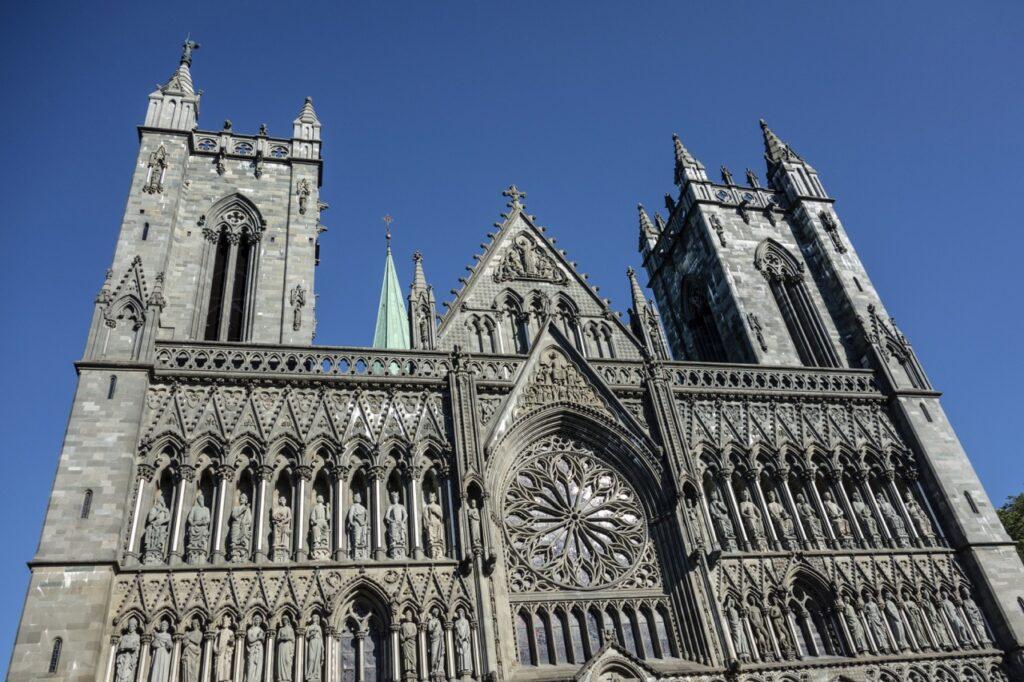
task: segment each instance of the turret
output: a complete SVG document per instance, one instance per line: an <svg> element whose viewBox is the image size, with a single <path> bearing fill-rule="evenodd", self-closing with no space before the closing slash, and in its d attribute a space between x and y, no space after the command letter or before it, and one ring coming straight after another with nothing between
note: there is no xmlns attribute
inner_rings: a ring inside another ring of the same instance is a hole
<svg viewBox="0 0 1024 682"><path fill-rule="evenodd" d="M627 276L630 282L632 306L629 311L630 323L631 330L640 342L647 356L659 360L668 360L669 356L659 316L653 305L647 301L642 289L636 277L635 270L631 267L627 267Z"/></svg>
<svg viewBox="0 0 1024 682"><path fill-rule="evenodd" d="M769 185L779 191L785 192L792 202L801 198L826 199L829 197L820 182L816 170L799 156L791 147L780 139L761 118L760 125L763 135Z"/></svg>
<svg viewBox="0 0 1024 682"><path fill-rule="evenodd" d="M432 287L427 283L423 269L422 254L418 251L413 254L414 268L414 276L408 299L411 347L416 349L433 350L436 346L436 304Z"/></svg>
<svg viewBox="0 0 1024 682"><path fill-rule="evenodd" d="M312 97L306 97L298 117L293 122L293 156L299 158L320 159L321 124L313 106Z"/></svg>
<svg viewBox="0 0 1024 682"><path fill-rule="evenodd" d="M158 85L156 90L149 94L149 105L145 121L145 127L185 131L192 131L198 123L200 94L195 92L190 70L192 59L192 52L201 46L188 38L183 45L183 49L178 68L164 85Z"/></svg>
<svg viewBox="0 0 1024 682"><path fill-rule="evenodd" d="M677 186L682 186L688 181L707 181L708 179L704 165L691 154L683 145L678 135L673 134L674 151L675 157L674 182Z"/></svg>
<svg viewBox="0 0 1024 682"><path fill-rule="evenodd" d="M653 251L660 237L661 231L653 225L643 205L638 203L637 206L639 223L639 250L646 257L649 253Z"/></svg>

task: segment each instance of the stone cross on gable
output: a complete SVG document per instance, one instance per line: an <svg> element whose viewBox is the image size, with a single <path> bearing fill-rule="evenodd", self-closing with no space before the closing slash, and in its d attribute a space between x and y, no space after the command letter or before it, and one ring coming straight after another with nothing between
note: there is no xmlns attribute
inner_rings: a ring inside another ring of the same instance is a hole
<svg viewBox="0 0 1024 682"><path fill-rule="evenodd" d="M526 197L526 193L519 190L516 185L513 184L501 194L511 199L510 208L521 208L525 205L520 200Z"/></svg>

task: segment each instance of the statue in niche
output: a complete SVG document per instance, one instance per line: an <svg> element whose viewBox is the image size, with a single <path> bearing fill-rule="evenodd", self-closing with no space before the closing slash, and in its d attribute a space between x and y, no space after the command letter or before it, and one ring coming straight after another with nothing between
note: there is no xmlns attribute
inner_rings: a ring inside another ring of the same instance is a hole
<svg viewBox="0 0 1024 682"><path fill-rule="evenodd" d="M823 528L820 520L816 512L803 493L797 493L795 500L798 514L803 522L805 527L810 533L812 538L816 544L821 545L824 540Z"/></svg>
<svg viewBox="0 0 1024 682"><path fill-rule="evenodd" d="M330 559L330 523L329 512L323 495L316 495L316 501L310 514L309 525L311 555L313 559Z"/></svg>
<svg viewBox="0 0 1024 682"><path fill-rule="evenodd" d="M513 243L500 262L494 274L495 281L520 280L545 281L560 284L565 283L567 277L555 264L550 256L527 235L521 233L513 239Z"/></svg>
<svg viewBox="0 0 1024 682"><path fill-rule="evenodd" d="M961 590L962 602L963 608L979 642L983 644L991 644L991 640L989 636L984 617L975 601L972 598L968 587L964 586Z"/></svg>
<svg viewBox="0 0 1024 682"><path fill-rule="evenodd" d="M437 494L432 492L427 495L427 503L424 510L426 535L429 557L433 559L443 558L446 550L445 541L445 527L442 507L439 503Z"/></svg>
<svg viewBox="0 0 1024 682"><path fill-rule="evenodd" d="M289 616L287 614L282 616L281 623L276 635L276 682L293 682L295 645L296 635Z"/></svg>
<svg viewBox="0 0 1024 682"><path fill-rule="evenodd" d="M903 602L904 610L907 614L907 618L910 624L910 628L918 644L919 649L924 650L931 648L929 637L928 637L923 614L915 599L912 598L908 599L904 598Z"/></svg>
<svg viewBox="0 0 1024 682"><path fill-rule="evenodd" d="M751 627L758 650L762 660L769 661L775 661L777 657L767 632L767 627L762 610L756 603L752 602L748 604L747 611L748 621Z"/></svg>
<svg viewBox="0 0 1024 682"><path fill-rule="evenodd" d="M857 653L863 653L868 650L864 629L856 609L852 603L840 597L839 604L839 610L850 634L852 640L852 645Z"/></svg>
<svg viewBox="0 0 1024 682"><path fill-rule="evenodd" d="M405 508L400 502L397 491L391 491L390 496L391 503L386 512L385 519L387 530L388 554L390 558L405 558L407 545L407 512Z"/></svg>
<svg viewBox="0 0 1024 682"><path fill-rule="evenodd" d="M864 501L859 492L855 490L851 497L851 503L854 513L859 521L866 538L871 544L876 545L880 543L880 538L877 521L875 519L870 508Z"/></svg>
<svg viewBox="0 0 1024 682"><path fill-rule="evenodd" d="M215 682L230 682L233 678L233 663L234 641L235 637L230 616L225 615L221 626L218 630L214 641L213 650L215 658Z"/></svg>
<svg viewBox="0 0 1024 682"><path fill-rule="evenodd" d="M430 677L437 679L445 679L444 665L445 655L445 634L443 625L439 617L439 612L436 608L431 611L427 624L427 635L430 658Z"/></svg>
<svg viewBox="0 0 1024 682"><path fill-rule="evenodd" d="M726 607L726 613L733 646L737 658L742 662L749 662L751 658L750 652L739 611L731 600Z"/></svg>
<svg viewBox="0 0 1024 682"><path fill-rule="evenodd" d="M762 519L761 512L753 501L749 490L744 489L741 494L741 500L739 504L739 511L752 540L752 544L758 549L762 550L766 548L765 531Z"/></svg>
<svg viewBox="0 0 1024 682"><path fill-rule="evenodd" d="M949 634L941 616L932 600L927 598L922 600L923 606L932 631L937 639L938 647L944 650L948 650L952 648L952 644L950 640Z"/></svg>
<svg viewBox="0 0 1024 682"><path fill-rule="evenodd" d="M931 522L927 514L915 498L911 495L906 503L907 510L909 515L914 522L921 536L928 545L934 545L935 541L935 533Z"/></svg>
<svg viewBox="0 0 1024 682"><path fill-rule="evenodd" d="M322 629L318 618L314 616L308 625L306 631L306 654L304 663L305 667L305 682L320 682L322 678L322 672L324 649L324 642Z"/></svg>
<svg viewBox="0 0 1024 682"><path fill-rule="evenodd" d="M727 507L721 498L720 494L717 492L712 492L709 503L709 511L715 525L715 529L722 547L723 551L734 551L737 549L736 534Z"/></svg>
<svg viewBox="0 0 1024 682"><path fill-rule="evenodd" d="M245 493L241 493L236 504L231 512L229 523L230 527L228 541L228 548L232 562L241 562L249 560L252 534L252 513L248 503L248 498Z"/></svg>
<svg viewBox="0 0 1024 682"><path fill-rule="evenodd" d="M469 505L467 512L471 549L478 550L482 549L482 535L481 516L480 511L474 498L470 498L468 503Z"/></svg>
<svg viewBox="0 0 1024 682"><path fill-rule="evenodd" d="M171 656L174 644L169 628L169 622L165 618L159 623L157 632L153 636L152 645L152 660L150 670L149 682L168 682L170 674L171 662Z"/></svg>
<svg viewBox="0 0 1024 682"><path fill-rule="evenodd" d="M471 625L465 614L464 609L458 608L453 628L456 665L456 674L460 676L470 675L472 671L471 632Z"/></svg>
<svg viewBox="0 0 1024 682"><path fill-rule="evenodd" d="M246 630L245 639L246 664L244 682L262 682L264 655L264 631L262 625L262 616L258 613L253 616L252 625Z"/></svg>
<svg viewBox="0 0 1024 682"><path fill-rule="evenodd" d="M941 596L941 609L952 631L952 640L954 646L964 646L972 644L967 628L962 619L956 605L950 598L947 592L942 591Z"/></svg>
<svg viewBox="0 0 1024 682"><path fill-rule="evenodd" d="M891 650L889 639L884 619L876 603L872 600L868 599L865 603L864 610L866 620L880 652L887 653Z"/></svg>
<svg viewBox="0 0 1024 682"><path fill-rule="evenodd" d="M793 657L794 650L788 627L786 616L781 607L777 604L772 604L769 608L769 619L772 624L780 650L784 659L788 660Z"/></svg>
<svg viewBox="0 0 1024 682"><path fill-rule="evenodd" d="M170 519L170 513L159 491L157 491L156 501L147 516L143 542L144 547L143 562L149 564L162 563L165 557Z"/></svg>
<svg viewBox="0 0 1024 682"><path fill-rule="evenodd" d="M352 552L352 559L369 559L368 522L368 511L361 501L361 494L356 491L353 495L353 500L347 515L347 526Z"/></svg>
<svg viewBox="0 0 1024 682"><path fill-rule="evenodd" d="M894 645L897 651L905 651L910 648L900 609L891 596L886 596L884 600L884 608L894 640Z"/></svg>
<svg viewBox="0 0 1024 682"><path fill-rule="evenodd" d="M186 559L189 564L203 563L207 557L209 542L211 519L210 510L204 505L204 494L200 491L196 496L194 503L189 512L186 519L187 528L186 537Z"/></svg>
<svg viewBox="0 0 1024 682"><path fill-rule="evenodd" d="M285 497L281 495L278 499L278 503L274 508L271 515L271 520L273 539L272 559L276 562L289 561L291 550L292 522L292 512Z"/></svg>
<svg viewBox="0 0 1024 682"><path fill-rule="evenodd" d="M883 519L885 520L896 539L899 547L909 547L909 542L907 528L903 519L888 499L883 493L877 493L876 500L879 511Z"/></svg>
<svg viewBox="0 0 1024 682"><path fill-rule="evenodd" d="M777 493L773 490L767 493L768 499L767 507L769 514L777 529L784 543L788 547L792 547L795 540L794 523L791 515L779 501Z"/></svg>
<svg viewBox="0 0 1024 682"><path fill-rule="evenodd" d="M193 618L190 626L185 632L182 640L181 659L181 676L182 682L199 682L200 676L202 651L204 635L198 618Z"/></svg>
<svg viewBox="0 0 1024 682"><path fill-rule="evenodd" d="M822 502L829 520L841 544L845 547L849 547L852 539L851 534L851 527L842 509L835 501L834 497L830 491L825 491Z"/></svg>
<svg viewBox="0 0 1024 682"><path fill-rule="evenodd" d="M418 629L416 623L411 619L411 615L407 612L402 619L399 631L402 669L403 678L407 680L413 680L418 678L417 663L417 649Z"/></svg>
<svg viewBox="0 0 1024 682"><path fill-rule="evenodd" d="M141 640L138 630L138 620L133 617L129 619L126 632L122 634L117 644L115 663L116 675L115 682L135 682L137 664L141 646Z"/></svg>

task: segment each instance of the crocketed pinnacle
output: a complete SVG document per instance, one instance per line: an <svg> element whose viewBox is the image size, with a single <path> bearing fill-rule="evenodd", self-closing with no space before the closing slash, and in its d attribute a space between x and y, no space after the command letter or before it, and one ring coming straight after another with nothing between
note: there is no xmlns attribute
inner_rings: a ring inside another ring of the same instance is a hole
<svg viewBox="0 0 1024 682"><path fill-rule="evenodd" d="M410 349L408 316L403 299L400 285L392 256L389 236L386 252L385 266L373 344L373 348L394 349Z"/></svg>
<svg viewBox="0 0 1024 682"><path fill-rule="evenodd" d="M703 164L699 161L685 148L677 134L673 134L672 138L674 145L675 162L674 181L675 185L682 185L686 178L685 173L686 168L702 171L704 170Z"/></svg>
<svg viewBox="0 0 1024 682"><path fill-rule="evenodd" d="M160 89L163 94L183 96L191 96L195 94L194 87L188 63L183 60L169 79Z"/></svg>
<svg viewBox="0 0 1024 682"><path fill-rule="evenodd" d="M413 289L426 289L428 285L427 285L422 262L422 254L418 251L413 253L414 269Z"/></svg>
<svg viewBox="0 0 1024 682"><path fill-rule="evenodd" d="M786 161L803 161L800 157L770 129L764 119L760 119L759 123L762 130L765 149L765 157L770 166Z"/></svg>
<svg viewBox="0 0 1024 682"><path fill-rule="evenodd" d="M294 123L307 123L314 124L320 122L313 106L312 97L306 97L300 112L299 116L295 119Z"/></svg>
<svg viewBox="0 0 1024 682"><path fill-rule="evenodd" d="M647 301L642 289L638 282L634 268L630 266L627 269L627 275L629 279L631 289L632 307L633 311L638 313L647 306Z"/></svg>

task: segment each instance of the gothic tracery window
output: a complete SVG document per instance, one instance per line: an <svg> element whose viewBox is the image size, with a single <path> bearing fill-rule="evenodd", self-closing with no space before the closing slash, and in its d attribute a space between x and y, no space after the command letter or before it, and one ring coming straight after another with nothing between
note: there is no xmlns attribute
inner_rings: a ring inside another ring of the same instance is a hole
<svg viewBox="0 0 1024 682"><path fill-rule="evenodd" d="M205 322L203 338L210 341L245 341L248 337L248 329L251 324L251 306L255 285L259 238L262 230L262 224L253 208L239 201L234 201L222 210L213 222L213 227L204 229L204 235L212 244L212 261L209 265L209 274L205 307Z"/></svg>
<svg viewBox="0 0 1024 682"><path fill-rule="evenodd" d="M690 337L695 360L707 362L722 362L728 360L715 317L715 312L709 302L707 284L701 279L694 277L687 277L683 284L683 318Z"/></svg>

